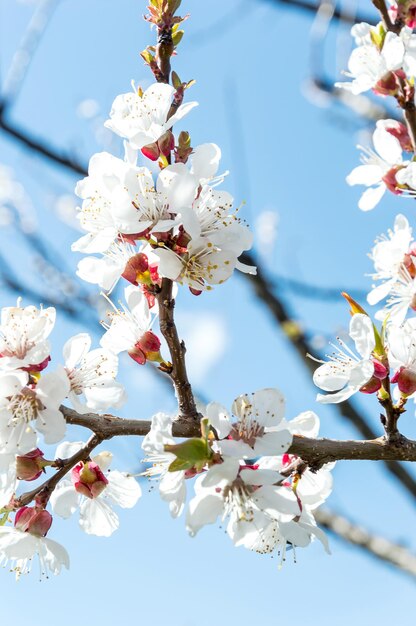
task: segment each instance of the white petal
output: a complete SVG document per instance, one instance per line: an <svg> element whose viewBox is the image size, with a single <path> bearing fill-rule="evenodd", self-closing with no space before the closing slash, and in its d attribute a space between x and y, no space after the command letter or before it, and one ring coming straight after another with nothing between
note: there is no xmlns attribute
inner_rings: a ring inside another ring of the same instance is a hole
<svg viewBox="0 0 416 626"><path fill-rule="evenodd" d="M114 470L107 475L108 483L103 495L113 503L123 508L132 508L141 496L141 489L139 484L135 478Z"/></svg>
<svg viewBox="0 0 416 626"><path fill-rule="evenodd" d="M81 528L88 534L99 536L110 536L119 526L119 520L117 515L107 503L101 497L94 499L87 499L81 504L80 511L80 518L79 523Z"/></svg>

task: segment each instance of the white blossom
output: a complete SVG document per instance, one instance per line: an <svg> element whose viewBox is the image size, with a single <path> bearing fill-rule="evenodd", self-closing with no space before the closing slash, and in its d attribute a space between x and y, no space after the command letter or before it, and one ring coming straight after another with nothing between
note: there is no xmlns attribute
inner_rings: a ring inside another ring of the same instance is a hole
<svg viewBox="0 0 416 626"><path fill-rule="evenodd" d="M27 368L31 367L42 366L43 362L50 356L50 345L47 339L54 326L56 314L54 307L42 308L38 309L34 306L20 307L19 303L14 307L3 307L1 311L0 336L0 369L10 369Z"/></svg>
<svg viewBox="0 0 416 626"><path fill-rule="evenodd" d="M361 156L362 165L353 169L351 173L347 176L346 180L349 185L365 185L368 189L364 191L359 201L358 205L361 210L366 211L372 210L376 206L383 196L387 188L396 191L396 173L398 169L405 166L402 156L402 149L399 140L386 130L385 121L377 121L375 132L373 134L373 142L375 151L358 146L363 152Z"/></svg>
<svg viewBox="0 0 416 626"><path fill-rule="evenodd" d="M111 408L120 408L125 401L125 393L123 385L115 380L118 368L118 359L113 352L103 349L91 350L91 337L85 333L80 333L67 341L63 350L65 362L65 367L70 383L70 390L68 396L75 409L80 413L86 413L91 410L101 412Z"/></svg>
<svg viewBox="0 0 416 626"><path fill-rule="evenodd" d="M47 577L49 572L52 574L57 575L61 572L62 566L69 570L69 557L67 552L62 545L45 537L39 537L27 532L23 532L15 528L6 526L0 527L0 565L4 567L9 566L16 574L17 579L23 574L28 574L31 570L33 557L37 556L40 564L40 574Z"/></svg>
<svg viewBox="0 0 416 626"><path fill-rule="evenodd" d="M173 115L167 119L175 89L170 85L159 83L154 83L143 93L135 91L117 96L113 103L110 115L110 119L105 122L105 126L122 137L128 139L132 148L139 149L158 140L163 134L179 121L193 108L197 106L196 102L181 104Z"/></svg>
<svg viewBox="0 0 416 626"><path fill-rule="evenodd" d="M101 452L89 461L78 464L71 472L71 479L65 478L60 482L52 494L50 501L55 514L68 519L79 507L79 525L88 534L99 536L109 536L119 527L119 519L112 507L116 505L122 508L130 508L134 507L141 495L141 489L134 477L116 470L107 471L112 460L112 454L108 452ZM68 458L86 445L82 442L69 443L65 442L56 449L57 458Z"/></svg>
<svg viewBox="0 0 416 626"><path fill-rule="evenodd" d="M325 395L317 394L317 400L322 403L338 403L347 399L362 388L372 377L374 373L374 363L371 356L375 346L375 339L373 326L369 317L363 314L356 314L351 317L349 333L354 342L356 350L360 356L356 355L346 344L339 339L339 346L334 345L335 351L329 358L330 359L315 370L313 377L314 383L323 390L331 392Z"/></svg>
<svg viewBox="0 0 416 626"><path fill-rule="evenodd" d="M382 42L377 47L372 39L367 25L363 23L361 32L354 26L352 33L356 40L357 46L352 52L349 59L347 76L352 78L352 82L337 82L336 86L350 91L356 95L376 87L378 83L392 72L402 68L409 77L416 76L416 36L412 34L412 29L404 26L399 35L392 32L387 32ZM375 28L370 30L379 38L381 24Z"/></svg>
<svg viewBox="0 0 416 626"><path fill-rule="evenodd" d="M90 159L89 176L77 184L76 191L77 195L84 199L81 211L78 215L82 228L89 232L72 245L72 250L90 253L105 252L119 235L139 234L149 229L153 229L159 232L169 230L174 224L168 213L162 197L155 190L152 176L147 168L134 166L105 152L96 154Z"/></svg>
<svg viewBox="0 0 416 626"><path fill-rule="evenodd" d="M27 387L28 377L27 372L18 371L0 374L0 453L16 453L23 454L36 448L37 433L42 433L47 444L56 443L64 437L66 426L66 422L59 408L69 391L69 382L65 369L61 368L55 372L44 374L34 388Z"/></svg>
<svg viewBox="0 0 416 626"><path fill-rule="evenodd" d="M266 455L281 454L288 449L292 441L292 436L289 430L281 425L284 415L285 399L277 389L263 389L251 394L244 394L235 399L232 406L232 413L237 419L233 420L224 407L217 403L213 402L208 405L206 412L211 424L215 429L220 441L217 443L220 453L228 456L250 459Z"/></svg>

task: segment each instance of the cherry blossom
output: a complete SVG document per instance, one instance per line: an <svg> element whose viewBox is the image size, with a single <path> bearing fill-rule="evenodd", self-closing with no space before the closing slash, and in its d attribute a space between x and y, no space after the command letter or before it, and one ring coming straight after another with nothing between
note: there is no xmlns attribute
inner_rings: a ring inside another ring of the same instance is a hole
<svg viewBox="0 0 416 626"><path fill-rule="evenodd" d="M127 351L130 357L140 364L144 364L148 360L152 361L163 362L160 352L160 340L151 330L155 317L150 310L147 299L142 290L131 285L124 290L126 305L121 304L122 309L118 309L113 305L113 311L109 312L110 324L102 323L106 331L100 341L101 346L114 354L118 354L123 351Z"/></svg>
<svg viewBox="0 0 416 626"><path fill-rule="evenodd" d="M217 444L220 452L228 456L250 459L265 455L280 454L288 449L292 441L292 436L289 430L281 426L284 415L285 401L281 393L276 389L263 389L251 394L244 394L235 399L232 406L232 413L237 417L235 421L231 418L226 409L218 403L212 402L207 407L206 413L220 440Z"/></svg>
<svg viewBox="0 0 416 626"><path fill-rule="evenodd" d="M69 555L63 546L56 542L47 538L46 535L52 523L52 517L47 511L33 507L25 507L16 512L15 527L0 526L0 563L4 568L7 564L16 574L16 580L23 574L28 574L31 570L33 558L38 555L41 576L48 577L49 572L55 575L61 573L62 566L69 570Z"/></svg>
<svg viewBox="0 0 416 626"><path fill-rule="evenodd" d="M406 27L402 29L399 35L390 31L386 33L381 23L376 28L371 28L366 23L353 27L352 32L358 46L352 52L348 64L347 76L352 78L352 82L337 82L336 86L350 91L356 95L373 88L384 94L387 90L395 88L394 77L390 79L390 74L402 68L407 76L416 76L416 36L412 34L412 29Z"/></svg>
<svg viewBox="0 0 416 626"><path fill-rule="evenodd" d="M35 371L43 369L48 363L50 351L50 345L47 339L54 326L56 314L54 307L36 309L33 305L23 308L17 303L17 307L3 307L1 311L0 336L0 368L4 370L23 368Z"/></svg>
<svg viewBox="0 0 416 626"><path fill-rule="evenodd" d="M112 106L109 120L105 121L105 126L122 137L127 139L133 149L140 149L147 145L155 142L168 130L179 121L193 108L197 106L196 102L181 104L173 115L168 118L175 90L172 86L161 83L153 83L144 93L139 90L117 96Z"/></svg>
<svg viewBox="0 0 416 626"><path fill-rule="evenodd" d="M132 508L137 502L141 495L141 489L134 477L122 473L116 470L107 471L112 460L112 454L108 452L103 452L93 457L91 461L81 462L72 469L71 479L66 478L62 480L52 494L50 501L55 514L68 519L79 507L79 525L88 534L108 537L119 527L119 518L112 508L115 504L123 508ZM81 449L86 444L82 442L64 443L58 446L56 453L59 458L68 458Z"/></svg>
<svg viewBox="0 0 416 626"><path fill-rule="evenodd" d="M21 454L31 451L36 447L37 433L42 433L47 444L55 443L63 438L66 428L66 422L59 408L69 391L69 383L66 371L62 368L54 372L42 375L36 386L27 386L28 376L27 372L18 371L11 373L4 373L0 375L0 452Z"/></svg>
<svg viewBox="0 0 416 626"><path fill-rule="evenodd" d="M372 276L373 279L383 281L380 285L374 287L367 297L367 301L372 305L376 304L387 296L398 280L408 275L411 277L415 272L415 265L411 247L413 241L412 230L406 217L400 214L395 219L393 230L389 230L386 236L379 237L369 255L374 264L375 272Z"/></svg>
<svg viewBox="0 0 416 626"><path fill-rule="evenodd" d="M241 466L238 459L227 457L223 463L211 467L207 472L196 479L195 486L195 495L189 504L186 523L188 532L193 536L205 525L214 523L219 516L223 520L229 518L227 531L236 524L243 523L245 528L251 527L250 521L254 523L255 511L262 511L272 519L280 521L289 521L300 514L299 504L291 489L278 485L282 480L280 473L267 469L260 469L254 466Z"/></svg>
<svg viewBox="0 0 416 626"><path fill-rule="evenodd" d="M373 136L373 144L376 151L358 146L363 152L361 159L363 164L353 169L346 179L349 185L364 185L369 188L362 194L358 204L359 208L364 211L372 210L379 202L387 189L396 194L403 193L396 178L398 171L405 166L402 156L402 148L398 139L387 130L384 121L378 121Z"/></svg>
<svg viewBox="0 0 416 626"><path fill-rule="evenodd" d="M138 235L152 229L161 232L170 229L174 223L167 211L163 198L155 190L152 175L147 168L134 166L105 152L96 154L90 159L89 176L77 184L76 193L84 200L82 208L78 215L82 228L89 232L72 245L72 250L88 253L105 252L119 235Z"/></svg>
<svg viewBox="0 0 416 626"><path fill-rule="evenodd" d="M104 349L90 350L91 344L91 337L85 333L80 333L67 341L63 350L65 362L65 367L70 383L70 390L68 396L75 409L80 413L91 411L103 412L111 407L118 408L125 402L125 393L123 385L115 380L118 368L118 358L112 353Z"/></svg>
<svg viewBox="0 0 416 626"><path fill-rule="evenodd" d="M329 356L329 360L316 369L313 376L314 383L323 390L331 392L325 395L317 394L317 401L323 403L338 403L344 401L365 386L375 376L378 380L385 377L387 373L386 369L380 362L375 367L375 362L372 356L375 346L375 340L373 324L367 315L357 313L351 318L349 330L350 337L354 341L356 350L360 356L356 355L344 342L338 339L339 346L333 345L335 352ZM378 385L375 390L380 386L380 381Z"/></svg>

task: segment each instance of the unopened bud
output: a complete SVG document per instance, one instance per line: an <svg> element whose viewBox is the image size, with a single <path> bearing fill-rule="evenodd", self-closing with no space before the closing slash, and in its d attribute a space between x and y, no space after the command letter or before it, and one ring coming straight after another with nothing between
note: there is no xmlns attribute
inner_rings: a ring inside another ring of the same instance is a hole
<svg viewBox="0 0 416 626"><path fill-rule="evenodd" d="M365 385L360 388L360 392L368 394L371 394L377 392L381 387L381 380L375 376L373 376Z"/></svg>
<svg viewBox="0 0 416 626"><path fill-rule="evenodd" d="M141 148L141 151L144 156L153 161L157 161L160 155L160 149L158 143L154 142L154 143L149 144Z"/></svg>
<svg viewBox="0 0 416 626"><path fill-rule="evenodd" d="M38 447L36 449L22 456L16 456L16 475L19 480L31 481L37 479L43 472L45 466L49 464L44 460L43 453Z"/></svg>
<svg viewBox="0 0 416 626"><path fill-rule="evenodd" d="M389 372L388 368L381 362L377 359L373 359L374 369L374 376L379 379L381 380L385 379Z"/></svg>
<svg viewBox="0 0 416 626"><path fill-rule="evenodd" d="M41 537L45 537L52 523L52 515L47 511L37 507L23 507L16 512L14 525L17 529L23 532L27 532L35 536Z"/></svg>
<svg viewBox="0 0 416 626"><path fill-rule="evenodd" d="M159 155L162 154L167 157L168 157L175 146L175 142L173 133L169 129L160 137L157 143L159 150Z"/></svg>
<svg viewBox="0 0 416 626"><path fill-rule="evenodd" d="M401 367L394 375L391 379L391 383L397 383L399 389L402 394L406 396L412 395L416 390L416 371L405 367Z"/></svg>

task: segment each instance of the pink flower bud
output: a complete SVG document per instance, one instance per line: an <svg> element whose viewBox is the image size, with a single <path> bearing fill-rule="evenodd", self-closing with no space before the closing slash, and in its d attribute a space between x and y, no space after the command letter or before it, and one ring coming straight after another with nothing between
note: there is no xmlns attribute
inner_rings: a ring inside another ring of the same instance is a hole
<svg viewBox="0 0 416 626"><path fill-rule="evenodd" d="M373 359L374 371L374 376L379 379L381 380L385 379L388 374L389 371L387 367L382 363L376 359Z"/></svg>
<svg viewBox="0 0 416 626"><path fill-rule="evenodd" d="M128 355L136 362L141 365L145 364L147 359L145 354L138 346L138 344L136 344L133 349L132 349L128 351Z"/></svg>
<svg viewBox="0 0 416 626"><path fill-rule="evenodd" d="M401 367L395 373L391 380L392 383L397 383L400 391L402 394L408 396L413 394L416 390L416 371L405 367Z"/></svg>
<svg viewBox="0 0 416 626"><path fill-rule="evenodd" d="M95 498L100 495L107 485L108 481L99 466L93 461L81 462L72 469L71 475L72 481L77 492L91 499Z"/></svg>
<svg viewBox="0 0 416 626"><path fill-rule="evenodd" d="M142 148L141 149L142 154L149 159L153 161L157 161L160 155L160 150L158 145L156 142L147 145Z"/></svg>
<svg viewBox="0 0 416 626"><path fill-rule="evenodd" d="M157 143L160 153L167 157L168 157L175 146L175 143L173 134L169 129L160 137Z"/></svg>
<svg viewBox="0 0 416 626"><path fill-rule="evenodd" d="M33 535L40 537L45 537L52 523L52 515L47 511L37 507L23 507L16 512L14 525L19 530L23 532L28 532Z"/></svg>
<svg viewBox="0 0 416 626"><path fill-rule="evenodd" d="M377 392L381 387L381 383L380 379L375 376L373 376L365 385L360 388L360 392L368 394L371 394Z"/></svg>
<svg viewBox="0 0 416 626"><path fill-rule="evenodd" d="M146 331L143 335L140 340L137 344L144 353L151 352L158 352L160 349L161 343L158 337L151 331Z"/></svg>
<svg viewBox="0 0 416 626"><path fill-rule="evenodd" d="M16 456L16 474L18 479L21 480L31 481L36 479L43 473L45 465L44 460L43 453L38 447L36 449L22 456Z"/></svg>

